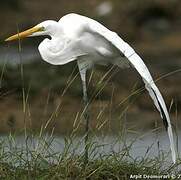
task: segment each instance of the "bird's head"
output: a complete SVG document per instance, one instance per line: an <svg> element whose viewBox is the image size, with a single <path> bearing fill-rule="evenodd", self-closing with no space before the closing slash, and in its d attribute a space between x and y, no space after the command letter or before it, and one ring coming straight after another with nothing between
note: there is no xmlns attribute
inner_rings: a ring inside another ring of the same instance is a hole
<svg viewBox="0 0 181 180"><path fill-rule="evenodd" d="M5 39L5 41L11 41L21 39L28 37L39 36L47 35L51 36L56 35L57 32L59 28L58 23L58 22L52 20L48 20L43 22L42 22L39 24L29 29L22 32L20 32L14 35L9 37L10 38Z"/></svg>

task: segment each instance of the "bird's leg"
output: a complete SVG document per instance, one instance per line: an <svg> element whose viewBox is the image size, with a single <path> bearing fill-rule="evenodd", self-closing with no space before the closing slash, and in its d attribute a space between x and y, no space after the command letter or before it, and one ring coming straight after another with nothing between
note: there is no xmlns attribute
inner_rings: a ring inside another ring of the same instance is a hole
<svg viewBox="0 0 181 180"><path fill-rule="evenodd" d="M89 105L87 92L86 79L86 73L87 69L86 68L82 68L82 70L79 65L79 69L81 77L83 89L83 97L84 107L83 114L85 122L85 156L84 163L87 164L88 162L88 147L89 131L89 118L88 105Z"/></svg>

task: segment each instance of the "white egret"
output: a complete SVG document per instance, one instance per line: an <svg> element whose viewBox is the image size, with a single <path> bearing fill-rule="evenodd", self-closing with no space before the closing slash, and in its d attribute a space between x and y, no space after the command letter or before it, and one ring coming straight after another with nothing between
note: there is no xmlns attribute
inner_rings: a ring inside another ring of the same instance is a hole
<svg viewBox="0 0 181 180"><path fill-rule="evenodd" d="M45 38L40 44L38 48L42 59L51 64L56 65L60 65L68 63L77 60L78 65L81 77L83 88L83 99L86 107L88 103L86 84L86 73L87 69L91 68L95 64L105 64L110 63L118 66L122 68L130 65L136 69L142 78L145 84L145 86L154 102L154 103L160 114L167 131L170 142L171 151L172 157L174 164L176 161L176 155L171 124L168 112L165 103L161 94L154 82L151 75L146 66L138 54L134 50L134 49L123 40L114 32L111 31L98 22L94 20L87 17L72 13L62 17L58 22L52 20L48 20L41 23L37 25L30 29L12 36L6 39L5 41L10 41L27 37L47 35L51 38ZM86 130L88 131L89 120L86 111L84 115L86 122Z"/></svg>

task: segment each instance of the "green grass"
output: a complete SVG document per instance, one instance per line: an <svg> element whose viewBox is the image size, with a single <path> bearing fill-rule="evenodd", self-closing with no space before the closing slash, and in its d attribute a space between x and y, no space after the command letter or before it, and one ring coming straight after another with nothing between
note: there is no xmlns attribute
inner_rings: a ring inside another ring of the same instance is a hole
<svg viewBox="0 0 181 180"><path fill-rule="evenodd" d="M130 175L137 175L141 174L152 175L163 175L172 174L177 175L180 173L179 169L180 163L178 160L178 164L174 165L172 164L165 166L166 162L166 155L162 153L161 154L160 158L156 158L150 159L147 155L143 158L135 159L131 157L129 152L131 148L132 144L128 146L124 146L120 151L116 152L111 152L108 154L100 154L97 150L101 147L97 143L89 142L89 148L90 158L88 164L84 165L84 151L80 152L78 155L75 151L81 143L77 141L77 145L74 144L74 149L73 144L74 136L64 139L64 150L61 152L55 153L53 149L53 144L54 140L53 135L46 136L41 134L35 136L30 134L25 138L25 142L24 146L19 146L16 141L16 138L11 135L8 137L1 140L0 147L0 179L14 180L35 179L40 180L53 179L57 180L70 179L87 179L94 180L111 179L115 180L122 179L129 179ZM32 139L36 138L36 144ZM149 147L147 151L150 151Z"/></svg>

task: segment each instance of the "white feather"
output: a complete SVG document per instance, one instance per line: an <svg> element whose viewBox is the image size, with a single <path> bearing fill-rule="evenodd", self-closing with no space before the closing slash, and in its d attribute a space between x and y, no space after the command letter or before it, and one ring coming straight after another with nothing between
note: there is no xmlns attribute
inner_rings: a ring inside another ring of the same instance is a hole
<svg viewBox="0 0 181 180"><path fill-rule="evenodd" d="M145 84L145 86L154 102L154 103L161 115L162 119L164 118L161 109L162 108L165 117L168 125L167 130L170 142L170 145L172 154L172 158L174 163L176 162L176 155L173 137L172 129L168 112L165 103L161 94L154 82L151 75L146 66L138 54L134 51L132 47L125 42L115 33L109 30L97 22L93 20L91 20L87 29L89 31L91 31L98 34L103 37L119 50L122 53L126 56L128 60L132 65L138 72L142 78Z"/></svg>

